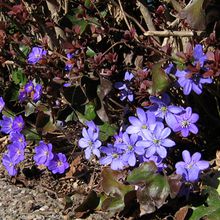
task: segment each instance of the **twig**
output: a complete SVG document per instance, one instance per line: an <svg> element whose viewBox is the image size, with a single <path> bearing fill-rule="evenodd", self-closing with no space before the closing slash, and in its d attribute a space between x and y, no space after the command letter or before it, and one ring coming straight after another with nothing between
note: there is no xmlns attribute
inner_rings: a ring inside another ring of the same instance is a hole
<svg viewBox="0 0 220 220"><path fill-rule="evenodd" d="M146 31L138 21L133 17L126 12L124 10L125 15L135 23L140 29L143 33L146 32ZM110 1L113 2L111 3L117 7L120 7L114 0Z"/></svg>
<svg viewBox="0 0 220 220"><path fill-rule="evenodd" d="M131 27L128 21L122 6L121 1L122 0L118 0L120 8L124 18L125 22L128 27L129 30L131 30Z"/></svg>
<svg viewBox="0 0 220 220"><path fill-rule="evenodd" d="M124 44L124 42L122 41L120 41L115 43L107 49L102 55L103 56L108 53L111 49L120 44Z"/></svg>
<svg viewBox="0 0 220 220"><path fill-rule="evenodd" d="M197 32L189 31L177 31L165 30L163 31L148 31L143 34L146 36L153 36L166 37L170 36L185 37L191 37L196 35L200 35L204 32L202 31L195 31Z"/></svg>
<svg viewBox="0 0 220 220"><path fill-rule="evenodd" d="M137 4L139 8L144 19L149 31L156 31L156 29L153 23L149 10L139 1L137 1ZM155 37L155 39L157 42L161 42L160 41L158 37Z"/></svg>

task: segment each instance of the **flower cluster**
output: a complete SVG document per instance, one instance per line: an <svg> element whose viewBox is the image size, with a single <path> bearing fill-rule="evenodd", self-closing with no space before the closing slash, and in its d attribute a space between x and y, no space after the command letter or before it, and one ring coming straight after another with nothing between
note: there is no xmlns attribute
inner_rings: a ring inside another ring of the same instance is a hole
<svg viewBox="0 0 220 220"><path fill-rule="evenodd" d="M24 126L24 122L22 116L18 116L13 119L13 118L3 115L3 120L0 121L1 128L1 132L6 133L4 134L9 134L9 138L11 142L7 147L7 151L6 152L3 156L2 158L2 162L9 174L9 175L13 176L17 174L17 166L20 162L24 160L25 156L24 155L24 151L27 144L24 136L21 132Z"/></svg>
<svg viewBox="0 0 220 220"><path fill-rule="evenodd" d="M153 96L149 98L152 104L146 111L141 108L137 108L136 116L130 116L128 119L130 123L127 127L124 132L120 128L120 132L114 136L114 143L109 143L105 146L101 146L101 142L99 140L99 128L95 125L93 121L87 122L88 129L83 128L82 133L83 137L79 141L79 147L85 149L85 153L86 159L90 159L92 154L96 155L99 159L101 165L110 165L113 170L119 170L128 166L132 167L139 163L147 161L154 161L160 171L162 169L167 166L163 163L163 159L167 157L168 150L176 145L175 143L170 137L172 131L180 133L183 137L187 137L191 133L195 134L199 131L195 124L199 118L198 114L192 112L191 107L184 108L180 106L172 105L168 94L164 93L159 97ZM100 157L100 152L102 156Z"/></svg>
<svg viewBox="0 0 220 220"><path fill-rule="evenodd" d="M28 98L29 97L35 102L36 102L40 99L42 92L42 86L39 84L33 85L35 84L31 81L30 81L23 87L25 88L20 89L19 95L19 99L21 103L22 102Z"/></svg>
<svg viewBox="0 0 220 220"><path fill-rule="evenodd" d="M0 125L1 129L0 130L2 133L9 134L13 132L17 132L20 133L24 126L24 121L21 115L14 117L14 120L12 117L8 117L4 115L2 116L2 120L0 120Z"/></svg>
<svg viewBox="0 0 220 220"><path fill-rule="evenodd" d="M206 71L206 69L204 66L205 61L207 60L207 56L203 53L202 45L198 44L194 47L193 55L194 60L192 64L193 66L193 68L191 69L187 68L189 69L179 70L177 68L175 75L178 79L179 86L180 85L183 89L183 91L184 95L188 95L190 94L192 90L198 95L202 93L203 84L208 84L212 83L212 79L209 77L204 78L202 74L200 73Z"/></svg>
<svg viewBox="0 0 220 220"><path fill-rule="evenodd" d="M123 101L126 99L128 99L131 103L134 99L134 97L131 86L131 81L134 77L135 76L131 73L127 71L125 74L124 78L124 82L116 82L114 86L119 90L120 90L120 100Z"/></svg>
<svg viewBox="0 0 220 220"><path fill-rule="evenodd" d="M38 166L43 165L45 166L54 174L58 173L61 174L65 172L65 170L69 168L69 164L67 161L66 156L62 153L53 153L52 150L52 144L47 144L43 141L40 141L38 146L35 147L35 151L34 160Z"/></svg>
<svg viewBox="0 0 220 220"><path fill-rule="evenodd" d="M160 97L162 98L156 97L150 97L150 101L154 104L153 105L149 107L149 111L154 112L155 116L160 120L162 121L164 119L167 125L175 132L181 132L182 137L186 137L189 136L190 132L194 134L198 134L198 129L196 125L195 124L198 120L199 119L199 115L195 113L192 113L192 108L190 107L185 108L178 106L170 105L170 97L165 93Z"/></svg>
<svg viewBox="0 0 220 220"><path fill-rule="evenodd" d="M176 170L176 173L182 175L184 179L188 182L193 182L197 181L201 172L209 167L209 163L207 161L201 160L201 154L198 152L194 153L191 157L189 151L185 150L182 152L182 156L184 161L178 162L177 162L175 166Z"/></svg>
<svg viewBox="0 0 220 220"><path fill-rule="evenodd" d="M119 134L115 140L115 143L109 147L101 147L101 152L107 155L99 159L102 165L111 165L111 168L115 170L122 169L126 166L135 166L138 162L140 163L146 161L152 160L161 168L165 166L162 163L162 159L166 157L167 153L167 148L173 147L175 144L175 142L168 138L171 132L170 128L164 126L164 124L150 111L145 112L142 108L137 108L137 116L130 116L128 121L132 124L127 127L126 131Z"/></svg>
<svg viewBox="0 0 220 220"><path fill-rule="evenodd" d="M31 51L28 56L28 62L31 64L35 64L41 60L42 60L43 56L46 56L47 52L47 51L40 47L33 47Z"/></svg>

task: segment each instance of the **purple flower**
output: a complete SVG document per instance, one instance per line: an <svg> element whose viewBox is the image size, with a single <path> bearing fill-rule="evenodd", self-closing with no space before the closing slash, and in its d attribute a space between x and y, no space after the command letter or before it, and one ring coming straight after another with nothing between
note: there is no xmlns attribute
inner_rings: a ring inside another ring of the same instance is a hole
<svg viewBox="0 0 220 220"><path fill-rule="evenodd" d="M24 87L25 92L27 93L31 93L34 89L34 85L32 81L29 81Z"/></svg>
<svg viewBox="0 0 220 220"><path fill-rule="evenodd" d="M114 145L119 144L117 143L122 143L123 141L123 137L122 139L123 135L123 132L120 130L118 134L114 135L114 139L115 139Z"/></svg>
<svg viewBox="0 0 220 220"><path fill-rule="evenodd" d="M157 124L153 131L149 130L147 130L143 131L143 140L137 142L136 146L141 146L146 148L145 157L149 158L154 155L158 155L162 158L164 158L167 156L167 152L166 148L173 147L175 144L175 142L168 138L167 138L170 134L171 133L171 129L167 127L168 128L164 128L164 126L161 122L161 124Z"/></svg>
<svg viewBox="0 0 220 220"><path fill-rule="evenodd" d="M182 175L186 181L193 182L197 181L199 177L199 175L201 171L206 169L209 167L209 163L207 161L201 160L200 161L201 155L199 152L194 153L191 158L189 151L185 150L182 153L183 161L176 163L175 167L176 169L176 173Z"/></svg>
<svg viewBox="0 0 220 220"><path fill-rule="evenodd" d="M174 65L175 64L171 63L167 66L166 70L165 68L164 70L166 74L170 74L174 67Z"/></svg>
<svg viewBox="0 0 220 220"><path fill-rule="evenodd" d="M183 137L187 137L188 136L190 132L194 134L196 134L198 133L198 129L196 125L193 123L196 123L198 121L199 117L199 115L195 113L192 113L192 109L191 107L187 107L184 112L180 115L176 115L176 124L172 125L173 130L174 132L178 132L180 131Z"/></svg>
<svg viewBox="0 0 220 220"><path fill-rule="evenodd" d="M25 147L21 144L19 142L15 142L13 143L8 145L7 148L9 152L9 155L12 159L13 157L14 164L17 164L24 160L24 149Z"/></svg>
<svg viewBox="0 0 220 220"><path fill-rule="evenodd" d="M120 96L120 100L123 101L127 98L130 102L132 102L134 98L134 96L132 90L128 88L126 84L121 82L117 82L116 84L115 82L115 88L119 89L120 90L121 90L119 94Z"/></svg>
<svg viewBox="0 0 220 220"><path fill-rule="evenodd" d="M150 97L150 100L154 105L149 108L149 110L154 112L155 116L161 119L165 119L166 122L168 126L172 128L173 123L176 121L175 115L180 113L184 110L182 109L184 108L172 105L168 105L170 104L170 97L165 93L164 93L161 98L153 96Z"/></svg>
<svg viewBox="0 0 220 220"><path fill-rule="evenodd" d="M5 103L2 97L0 97L0 111L1 113L5 105Z"/></svg>
<svg viewBox="0 0 220 220"><path fill-rule="evenodd" d="M8 117L4 115L2 116L3 120L0 120L1 132L6 133L4 134L8 134L13 131L13 127L12 129L13 123L13 119L12 117Z"/></svg>
<svg viewBox="0 0 220 220"><path fill-rule="evenodd" d="M83 128L82 132L83 138L80 139L78 143L81 148L85 149L85 156L88 161L93 153L95 155L99 158L100 157L100 153L99 149L101 145L101 141L98 140L99 133L94 131L94 127L89 127L88 129L84 128ZM95 128L96 131L99 131L98 128Z"/></svg>
<svg viewBox="0 0 220 220"><path fill-rule="evenodd" d="M42 86L39 84L37 84L34 89L34 92L32 96L33 101L36 102L41 98L42 90Z"/></svg>
<svg viewBox="0 0 220 220"><path fill-rule="evenodd" d="M130 166L135 166L137 160L136 158L136 154L139 155L143 155L145 152L145 148L142 146L140 146L136 145L136 141L137 142L139 137L137 134L133 134L129 136L126 132L122 135L123 141L124 142L116 144L116 147L120 149L125 151L122 158L124 159L122 160Z"/></svg>
<svg viewBox="0 0 220 220"><path fill-rule="evenodd" d="M22 102L26 100L27 96L27 94L25 90L23 89L22 88L19 92L19 94L18 98L20 102Z"/></svg>
<svg viewBox="0 0 220 220"><path fill-rule="evenodd" d="M120 149L116 147L111 144L108 144L107 147L103 146L100 149L101 152L107 155L103 157L101 157L99 161L101 165L110 165L112 170L122 170L126 164L124 163L122 159L122 155L123 151Z"/></svg>
<svg viewBox="0 0 220 220"><path fill-rule="evenodd" d="M31 99L35 102L36 102L41 98L42 90L42 86L40 84L36 84L36 85L35 87L32 81L29 81L24 87L24 89L21 89L19 93L19 101L22 102L26 99L28 98L26 97L31 97Z"/></svg>
<svg viewBox="0 0 220 220"><path fill-rule="evenodd" d="M17 169L15 167L16 164L15 163L14 157L13 159L9 154L4 154L2 158L2 163L8 172L10 176L14 176L17 175Z"/></svg>
<svg viewBox="0 0 220 220"><path fill-rule="evenodd" d="M194 62L195 65L198 61L202 67L203 66L205 61L207 60L207 56L204 54L203 49L201 44L196 44L194 48L193 56L195 60L195 64Z"/></svg>
<svg viewBox="0 0 220 220"><path fill-rule="evenodd" d="M32 64L36 64L38 62L42 59L42 57L46 55L47 51L40 47L33 47L29 55L28 56L28 62Z"/></svg>
<svg viewBox="0 0 220 220"><path fill-rule="evenodd" d="M135 76L131 73L127 71L126 72L124 77L124 81L131 81L134 77Z"/></svg>
<svg viewBox="0 0 220 220"><path fill-rule="evenodd" d="M14 132L21 132L22 128L23 130L24 125L24 121L21 115L20 115L18 116L17 116L14 118L12 128Z"/></svg>
<svg viewBox="0 0 220 220"><path fill-rule="evenodd" d="M71 71L73 67L73 63L71 59L73 58L74 54L72 54L68 53L67 55L68 61L66 62L65 69L67 71Z"/></svg>
<svg viewBox="0 0 220 220"><path fill-rule="evenodd" d="M49 144L44 143L44 141L40 141L39 144L39 146L36 146L35 149L34 161L35 161L37 165L43 165L48 166L49 162L53 159L54 155L52 152L52 144L49 143Z"/></svg>
<svg viewBox="0 0 220 220"><path fill-rule="evenodd" d="M91 129L94 133L98 133L99 131L99 129L96 124L92 121L86 121L86 123L85 123L88 127L88 129Z"/></svg>
<svg viewBox="0 0 220 220"><path fill-rule="evenodd" d="M27 143L26 143L24 135L18 132L11 132L9 138L10 136L10 141L12 142L19 143L24 147L26 147Z"/></svg>
<svg viewBox="0 0 220 220"><path fill-rule="evenodd" d="M65 170L69 168L69 163L67 161L66 156L62 153L57 153L59 154L55 154L52 160L49 161L48 168L53 174L60 173L58 174L62 174L66 171Z"/></svg>
<svg viewBox="0 0 220 220"><path fill-rule="evenodd" d="M198 95L202 93L202 84L208 83L206 84L208 84L212 83L212 79L208 77L204 79L200 73L197 73L193 74L187 70L181 70L183 71L177 70L175 75L178 77L178 81L179 85L183 88L183 91L184 95L189 95L192 90Z"/></svg>
<svg viewBox="0 0 220 220"><path fill-rule="evenodd" d="M126 130L127 133L130 134L135 134L142 135L143 131L148 129L152 129L155 127L156 123L160 123L158 122L156 122L156 118L154 114L155 113L153 113L149 111L146 113L143 109L139 108L137 108L137 117L133 116L131 116L129 117L129 121L131 124Z"/></svg>
<svg viewBox="0 0 220 220"><path fill-rule="evenodd" d="M12 126L13 132L21 132L24 126L24 121L21 115L17 116L16 116L13 121L13 125Z"/></svg>
<svg viewBox="0 0 220 220"><path fill-rule="evenodd" d="M114 86L119 90L120 90L119 96L120 94L120 100L123 101L127 98L130 102L132 102L134 98L134 97L131 87L130 82L134 77L135 76L131 73L129 73L128 70L125 74L124 79L125 82L116 82Z"/></svg>

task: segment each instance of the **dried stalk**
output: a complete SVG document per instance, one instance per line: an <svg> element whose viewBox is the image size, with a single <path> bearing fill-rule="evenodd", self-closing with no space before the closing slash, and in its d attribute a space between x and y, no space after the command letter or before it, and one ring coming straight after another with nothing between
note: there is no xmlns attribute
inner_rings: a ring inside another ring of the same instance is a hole
<svg viewBox="0 0 220 220"><path fill-rule="evenodd" d="M150 36L167 37L171 36L182 37L192 37L196 35L198 36L202 34L204 32L202 31L195 31L197 32L189 31L177 31L166 30L162 31L148 31L143 34L146 36Z"/></svg>

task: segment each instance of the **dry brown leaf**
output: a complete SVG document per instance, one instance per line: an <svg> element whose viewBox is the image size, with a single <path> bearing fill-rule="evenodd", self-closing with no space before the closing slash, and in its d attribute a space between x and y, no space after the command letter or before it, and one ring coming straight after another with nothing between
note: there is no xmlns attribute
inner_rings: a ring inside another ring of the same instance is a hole
<svg viewBox="0 0 220 220"><path fill-rule="evenodd" d="M69 171L66 173L65 178L70 178L77 172L77 168L81 163L82 157L83 156L79 155L71 162Z"/></svg>

